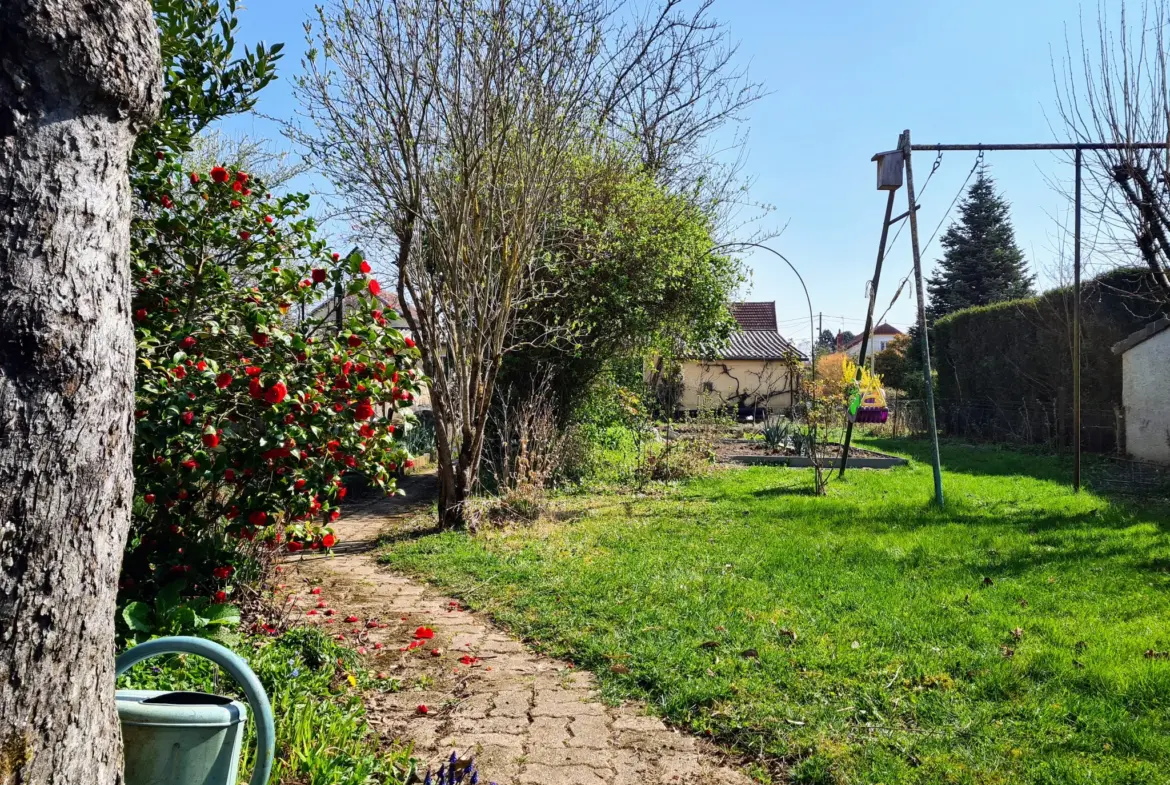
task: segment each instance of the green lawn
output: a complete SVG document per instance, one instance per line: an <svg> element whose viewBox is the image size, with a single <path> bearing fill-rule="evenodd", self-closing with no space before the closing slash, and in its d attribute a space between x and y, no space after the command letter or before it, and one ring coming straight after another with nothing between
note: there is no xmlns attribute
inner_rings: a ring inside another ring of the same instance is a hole
<svg viewBox="0 0 1170 785"><path fill-rule="evenodd" d="M452 533L400 540L385 549L388 563L439 582L543 649L598 672L607 696L643 698L664 716L755 756L803 783L1170 783L1170 660L1145 654L1170 651L1170 513L1072 493L1056 460L959 445L943 447L947 510L932 508L930 468L918 443L884 441L870 445L919 458L909 467L886 472L856 471L830 487L828 499L809 496L807 473L768 467L734 470L648 495L569 495L556 499L554 519L535 526L470 536Z"/></svg>

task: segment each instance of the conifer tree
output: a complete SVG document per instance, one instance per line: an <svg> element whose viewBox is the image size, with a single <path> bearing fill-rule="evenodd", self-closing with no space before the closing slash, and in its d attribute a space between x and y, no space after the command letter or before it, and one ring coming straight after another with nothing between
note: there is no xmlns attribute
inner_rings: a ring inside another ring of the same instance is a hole
<svg viewBox="0 0 1170 785"><path fill-rule="evenodd" d="M1016 244L1009 214L1009 204L996 192L994 180L981 168L960 206L960 216L940 240L946 252L927 282L930 297L928 315L931 321L963 308L1032 296L1034 277L1028 273L1023 254Z"/></svg>

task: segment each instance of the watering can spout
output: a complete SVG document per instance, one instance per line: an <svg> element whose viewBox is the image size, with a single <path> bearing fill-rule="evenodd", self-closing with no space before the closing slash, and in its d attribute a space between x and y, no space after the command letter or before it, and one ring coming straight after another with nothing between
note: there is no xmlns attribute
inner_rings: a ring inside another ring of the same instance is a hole
<svg viewBox="0 0 1170 785"><path fill-rule="evenodd" d="M123 736L126 785L235 785L249 705L254 713L257 730L257 757L250 785L266 785L271 771L275 736L272 713L265 691L254 674L242 659L225 647L203 639L187 637L159 638L139 645L117 657L116 672L119 676L133 665L149 657L172 653L196 654L216 662L243 686L248 706L223 696L194 692L171 692L147 690L116 690L116 703Z"/></svg>

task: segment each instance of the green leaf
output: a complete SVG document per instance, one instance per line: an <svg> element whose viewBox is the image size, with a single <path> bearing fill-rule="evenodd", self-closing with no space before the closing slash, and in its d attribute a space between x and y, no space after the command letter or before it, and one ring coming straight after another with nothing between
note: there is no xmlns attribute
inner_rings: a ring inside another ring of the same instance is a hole
<svg viewBox="0 0 1170 785"><path fill-rule="evenodd" d="M145 602L136 601L127 604L122 611L123 618L127 625L132 631L149 633L153 630L152 619L152 612L149 606Z"/></svg>
<svg viewBox="0 0 1170 785"><path fill-rule="evenodd" d="M161 589L158 594L155 601L155 611L160 619L167 617L181 604L181 593L186 586L186 582L183 578L170 583Z"/></svg>
<svg viewBox="0 0 1170 785"><path fill-rule="evenodd" d="M234 626L239 624L241 620L240 612L238 608L232 605L226 604L216 604L210 606L205 613L208 625L215 625Z"/></svg>

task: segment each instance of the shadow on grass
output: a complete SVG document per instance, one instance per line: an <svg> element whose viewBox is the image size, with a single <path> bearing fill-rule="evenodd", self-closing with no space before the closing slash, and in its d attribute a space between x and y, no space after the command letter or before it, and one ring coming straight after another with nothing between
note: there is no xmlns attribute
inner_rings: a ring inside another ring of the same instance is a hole
<svg viewBox="0 0 1170 785"><path fill-rule="evenodd" d="M1028 452L1017 448L997 445L944 441L939 445L943 472L953 472L976 475L1005 476L1027 476L1037 479L1067 484L1072 483L1072 463L1070 457L1036 452ZM863 444L879 451L905 454L917 461L930 465L932 461L931 443L926 439L910 438L864 437Z"/></svg>

